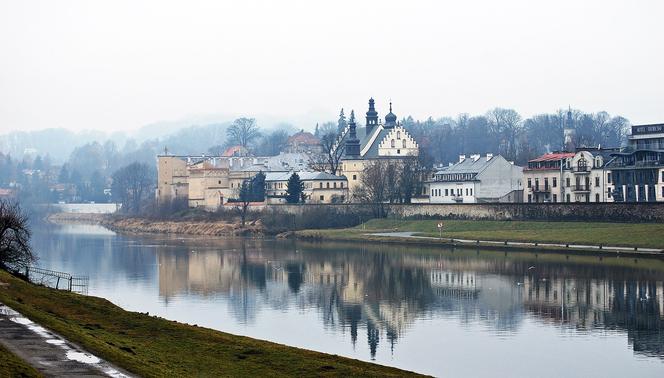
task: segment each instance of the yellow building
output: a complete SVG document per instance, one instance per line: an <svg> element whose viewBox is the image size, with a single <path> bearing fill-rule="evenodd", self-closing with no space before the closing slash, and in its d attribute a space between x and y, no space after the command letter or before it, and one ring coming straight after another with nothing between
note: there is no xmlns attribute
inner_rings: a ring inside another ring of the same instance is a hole
<svg viewBox="0 0 664 378"><path fill-rule="evenodd" d="M309 160L309 155L302 153L283 153L277 156L267 157L205 156L176 156L164 154L158 156L158 183L156 195L158 203L166 203L178 199L184 199L188 201L189 207L203 207L209 209L215 209L227 202L229 198L235 198L243 182L251 178L261 171L266 172L285 173L305 170Z"/></svg>

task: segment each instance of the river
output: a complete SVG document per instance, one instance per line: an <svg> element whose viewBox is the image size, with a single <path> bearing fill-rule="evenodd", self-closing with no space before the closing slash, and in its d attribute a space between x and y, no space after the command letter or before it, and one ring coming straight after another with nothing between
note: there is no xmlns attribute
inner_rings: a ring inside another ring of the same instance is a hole
<svg viewBox="0 0 664 378"><path fill-rule="evenodd" d="M99 226L73 225L35 227L33 241L40 267L90 276L89 295L104 297L124 308L232 333L440 376L504 377L531 376L664 377L664 260L627 257L567 256L559 254L465 250L369 244L295 242L290 240L252 240L181 236L129 236L115 233Z"/></svg>

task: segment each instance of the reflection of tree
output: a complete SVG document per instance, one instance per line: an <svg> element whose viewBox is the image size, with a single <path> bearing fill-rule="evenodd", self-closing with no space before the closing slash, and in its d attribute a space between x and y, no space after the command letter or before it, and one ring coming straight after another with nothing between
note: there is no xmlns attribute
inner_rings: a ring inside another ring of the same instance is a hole
<svg viewBox="0 0 664 378"><path fill-rule="evenodd" d="M456 252L432 255L392 252L371 252L361 248L300 244L282 244L256 245L234 242L237 249L233 251L199 251L195 254L181 254L174 258L176 251L164 249L160 254L160 288L162 275L167 276L170 284L177 283L182 288L170 287L169 292L185 290L193 294L205 295L220 293L228 297L233 312L242 323L251 322L263 306L280 309L296 306L304 310L313 308L318 310L325 328L349 330L351 342L355 345L361 329L366 328L367 341L372 358L376 355L382 337L392 349L416 318L433 313L457 318L463 323L483 323L499 334L508 335L518 329L526 312L540 321L556 326L569 326L588 329L599 328L625 330L636 352L662 356L664 341L658 338L662 328L662 298L661 275L648 270L602 264L565 261L540 261L533 255L527 258L512 259L499 254L477 255ZM207 269L193 268L203 263Z"/></svg>

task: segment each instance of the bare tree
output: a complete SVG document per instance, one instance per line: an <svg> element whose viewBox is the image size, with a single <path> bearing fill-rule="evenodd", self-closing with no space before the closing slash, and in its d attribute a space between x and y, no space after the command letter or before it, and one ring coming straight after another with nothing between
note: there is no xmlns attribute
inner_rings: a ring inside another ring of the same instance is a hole
<svg viewBox="0 0 664 378"><path fill-rule="evenodd" d="M245 148L246 148L260 136L260 131L254 118L243 118L245 117L236 119L227 131L228 143L235 145L240 145Z"/></svg>
<svg viewBox="0 0 664 378"><path fill-rule="evenodd" d="M388 182L386 173L388 164L386 161L376 160L366 164L360 179L361 185L356 188L352 195L357 201L370 205L374 216L379 218L385 216L384 204L387 200L388 196Z"/></svg>
<svg viewBox="0 0 664 378"><path fill-rule="evenodd" d="M123 203L123 211L130 213L138 213L144 201L151 198L156 179L154 170L146 164L135 162L116 171L112 176L113 181L112 186L112 193L117 202Z"/></svg>
<svg viewBox="0 0 664 378"><path fill-rule="evenodd" d="M29 242L31 235L31 231L28 224L28 218L17 203L11 203L0 199L0 267L5 269L9 267L16 267L19 265L28 265L36 260Z"/></svg>
<svg viewBox="0 0 664 378"><path fill-rule="evenodd" d="M339 170L344 151L344 147L342 143L337 143L337 133L325 133L321 139L322 153L313 155L310 159L309 166L312 170L319 172L327 172L336 175Z"/></svg>

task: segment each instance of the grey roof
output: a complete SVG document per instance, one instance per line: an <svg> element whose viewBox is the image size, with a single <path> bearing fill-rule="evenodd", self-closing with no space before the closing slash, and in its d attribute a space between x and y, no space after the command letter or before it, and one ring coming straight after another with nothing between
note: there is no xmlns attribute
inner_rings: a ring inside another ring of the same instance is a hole
<svg viewBox="0 0 664 378"><path fill-rule="evenodd" d="M308 155L303 153L281 153L277 156L263 157L231 158L234 163L230 167L230 171L249 171L280 172L285 172L303 170L307 168L310 160ZM240 163L246 158L244 165Z"/></svg>
<svg viewBox="0 0 664 378"><path fill-rule="evenodd" d="M486 156L481 156L476 160L469 157L466 157L463 161L444 168L436 172L436 174L446 174L469 173L478 173L482 171L491 164L501 156L497 155L488 160Z"/></svg>
<svg viewBox="0 0 664 378"><path fill-rule="evenodd" d="M346 176L341 176L333 175L329 173L323 172L299 171L301 172L296 172L302 181L319 180L346 180ZM286 181L289 179L293 172L265 172L266 177L265 181Z"/></svg>
<svg viewBox="0 0 664 378"><path fill-rule="evenodd" d="M369 149L362 157L366 158L369 157L378 157L378 150L380 142L384 139L391 129L385 129L380 127L380 125L375 125L369 134L367 131L367 127L356 127L356 135L360 142L360 151L364 150L367 145L374 135L378 134L374 142ZM339 142L341 146L345 145L348 138L348 126L344 131L343 135Z"/></svg>

